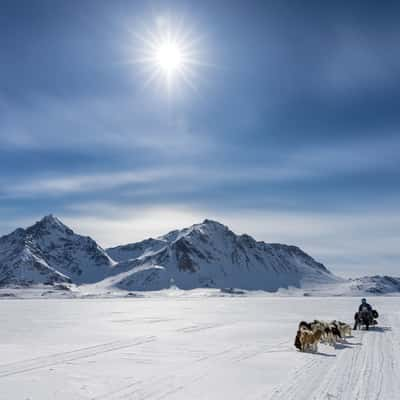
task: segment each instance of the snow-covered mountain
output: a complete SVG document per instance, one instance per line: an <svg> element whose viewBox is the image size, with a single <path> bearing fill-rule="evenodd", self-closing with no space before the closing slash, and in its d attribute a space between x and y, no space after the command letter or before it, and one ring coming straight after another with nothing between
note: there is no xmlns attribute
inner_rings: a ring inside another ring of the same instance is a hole
<svg viewBox="0 0 400 400"><path fill-rule="evenodd" d="M118 269L122 272L109 279L108 284L131 290L159 290L174 285L183 289L191 289L201 287L223 288L230 287L254 290L256 289L274 291L280 288L292 286L296 287L336 282L341 280L335 276L324 266L316 261L297 247L280 244L268 244L257 241L247 235L236 235L227 227L215 221L205 220L204 222L181 230L176 230L156 239L150 239L137 243L107 249L107 253L119 262Z"/></svg>
<svg viewBox="0 0 400 400"><path fill-rule="evenodd" d="M27 229L20 228L10 234L0 238L0 286L11 285L26 285L44 283L52 284L58 282L90 283L98 281L109 275L115 263L107 254L93 239L76 234L55 217L50 214Z"/></svg>
<svg viewBox="0 0 400 400"><path fill-rule="evenodd" d="M236 235L227 227L210 219L181 230L175 230L163 236L104 250L93 239L75 233L54 216L49 215L26 229L19 228L10 234L0 238L0 286L67 283L82 284L93 284L101 290L115 288L129 290L158 290L176 286L182 289L207 288L234 288L275 291L281 288L301 288L311 295L351 295L400 293L400 279L386 276L365 277L347 280L336 277L325 267L297 247L280 244L269 244L258 241L247 235Z"/></svg>
<svg viewBox="0 0 400 400"><path fill-rule="evenodd" d="M349 285L352 292L357 292L368 294L387 294L396 293L400 292L400 278L398 277L380 276L368 276L359 278L351 279Z"/></svg>
<svg viewBox="0 0 400 400"><path fill-rule="evenodd" d="M165 239L156 239L150 238L140 242L119 246L114 247L106 250L108 255L114 260L118 262L136 259L145 255L149 255L164 248L167 243Z"/></svg>
<svg viewBox="0 0 400 400"><path fill-rule="evenodd" d="M381 276L378 275L374 276L366 276L364 277L347 279L330 285L317 285L313 287L306 288L303 294L309 296L340 296L363 297L374 295L400 295L400 277Z"/></svg>

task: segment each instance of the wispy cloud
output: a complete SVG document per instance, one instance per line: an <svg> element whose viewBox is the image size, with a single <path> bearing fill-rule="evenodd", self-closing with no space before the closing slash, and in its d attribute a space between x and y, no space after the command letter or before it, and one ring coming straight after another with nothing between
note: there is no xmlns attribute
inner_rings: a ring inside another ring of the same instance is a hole
<svg viewBox="0 0 400 400"><path fill-rule="evenodd" d="M119 149L124 152L135 149L157 153L161 155L172 152L190 155L203 151L209 147L211 138L194 131L182 115L169 113L167 106L165 112L154 114L149 104L136 97L130 98L126 97L120 98L83 97L71 100L37 95L27 100L27 104L21 104L17 107L8 103L3 99L0 104L0 108L2 116L0 120L0 144L3 148L33 150L49 150L62 148L67 149L84 148L87 152L100 147L115 151Z"/></svg>
<svg viewBox="0 0 400 400"><path fill-rule="evenodd" d="M125 169L106 172L78 174L53 174L18 177L10 181L4 178L0 180L0 197L4 198L55 197L67 194L74 194L123 189L120 195L142 185L141 190L146 190L149 195L152 190L164 188L172 184L176 193L189 191L198 192L213 185L257 183L278 184L283 183L298 183L338 176L350 176L355 174L384 171L394 168L400 164L400 143L394 138L383 142L374 140L353 142L345 145L328 147L321 147L311 146L289 152L270 163L267 159L264 165L240 164L227 167L225 163L221 164L211 161L205 165L187 160L177 161L169 163L167 167L159 163L155 162L153 166L133 169Z"/></svg>
<svg viewBox="0 0 400 400"><path fill-rule="evenodd" d="M47 177L34 177L22 182L6 185L1 196L5 197L18 198L24 197L61 196L66 194L87 193L103 190L112 190L127 185L156 183L168 178L175 178L186 176L187 172L181 169L162 168L134 171L121 171L88 175L66 175Z"/></svg>
<svg viewBox="0 0 400 400"><path fill-rule="evenodd" d="M323 146L314 146L310 145L304 150L294 153L289 157L288 162L294 169L297 168L312 177L319 176L343 175L373 171L393 167L400 163L400 157L399 153L400 145L400 140L395 136L394 132L383 141L376 139L368 139L364 138L356 140L351 140L345 143L327 144Z"/></svg>

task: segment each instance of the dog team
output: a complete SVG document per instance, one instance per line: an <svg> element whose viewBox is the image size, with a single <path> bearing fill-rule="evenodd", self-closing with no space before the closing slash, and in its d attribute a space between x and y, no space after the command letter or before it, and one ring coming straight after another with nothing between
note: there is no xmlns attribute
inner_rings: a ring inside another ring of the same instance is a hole
<svg viewBox="0 0 400 400"><path fill-rule="evenodd" d="M336 320L329 322L315 320L309 323L302 320L299 325L294 344L296 348L303 352L307 351L316 352L318 351L318 342L326 343L333 346L338 342L343 341L346 337L351 336L352 330L351 326L349 324Z"/></svg>

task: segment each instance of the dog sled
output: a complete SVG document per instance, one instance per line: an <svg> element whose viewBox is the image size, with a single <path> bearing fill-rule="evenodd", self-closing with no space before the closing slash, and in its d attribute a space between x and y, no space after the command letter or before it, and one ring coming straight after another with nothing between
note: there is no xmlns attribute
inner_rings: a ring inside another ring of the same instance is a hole
<svg viewBox="0 0 400 400"><path fill-rule="evenodd" d="M375 310L370 311L366 310L361 310L363 311L356 312L354 316L355 323L354 324L354 330L366 328L364 329L368 331L370 326L374 326L378 324L377 319L379 316L378 312Z"/></svg>
<svg viewBox="0 0 400 400"><path fill-rule="evenodd" d="M306 351L317 352L319 342L327 344L336 347L336 343L341 342L347 337L351 335L351 326L341 321L334 320L330 322L315 320L312 322L301 321L299 324L295 339L294 346L303 352Z"/></svg>

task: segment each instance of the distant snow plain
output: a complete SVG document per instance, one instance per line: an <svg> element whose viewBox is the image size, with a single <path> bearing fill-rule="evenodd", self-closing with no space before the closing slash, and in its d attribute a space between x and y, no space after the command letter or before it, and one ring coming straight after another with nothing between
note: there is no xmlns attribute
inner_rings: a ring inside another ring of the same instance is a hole
<svg viewBox="0 0 400 400"><path fill-rule="evenodd" d="M399 398L400 388L400 297L376 297L369 299L381 314L378 327L370 331L356 331L346 344L338 345L336 349L320 344L318 354L299 353L292 345L299 320L336 319L352 322L359 298L349 297L289 297L256 295L210 296L207 290L185 292L172 290L144 297L121 298L51 299L1 299L0 304L0 400L56 400L177 399L322 400L369 400L373 399L392 400Z"/></svg>

